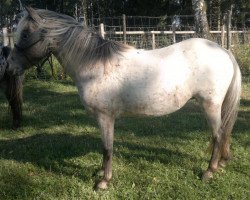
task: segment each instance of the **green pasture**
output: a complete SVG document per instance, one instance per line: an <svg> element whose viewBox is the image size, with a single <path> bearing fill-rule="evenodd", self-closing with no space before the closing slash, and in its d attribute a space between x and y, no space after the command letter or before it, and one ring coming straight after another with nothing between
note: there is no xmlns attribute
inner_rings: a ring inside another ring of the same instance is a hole
<svg viewBox="0 0 250 200"><path fill-rule="evenodd" d="M49 81L29 80L25 82L24 97L23 127L16 131L10 130L11 118L8 112L8 106L2 93L0 99L0 200L17 199L42 199L46 200L53 199L63 200L74 199L105 199L109 200L148 199L187 199L194 200L199 199L238 200L249 199L250 195L250 153L249 148L250 140L249 136L250 130L250 83L244 83L240 110L238 119L232 135L232 159L226 169L217 173L211 182L205 183L201 181L202 172L207 168L210 154L206 152L210 138L210 134L205 119L196 103L192 100L181 110L168 116L153 118L121 118L116 121L113 164L113 179L107 191L95 192L92 187L99 178L93 174L100 168L102 155L100 133L94 118L88 115L81 104L76 90L71 81Z"/></svg>

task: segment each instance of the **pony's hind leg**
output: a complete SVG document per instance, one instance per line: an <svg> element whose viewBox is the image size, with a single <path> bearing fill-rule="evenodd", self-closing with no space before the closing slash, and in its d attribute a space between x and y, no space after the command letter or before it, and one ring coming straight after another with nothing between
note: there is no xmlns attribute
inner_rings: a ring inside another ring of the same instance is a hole
<svg viewBox="0 0 250 200"><path fill-rule="evenodd" d="M104 173L102 180L96 184L95 189L107 189L109 181L111 180L112 176L112 161L113 147L114 123L115 119L112 117L106 115L100 114L99 114L97 118L101 131L102 140L103 146L103 162L101 171L105 172Z"/></svg>
<svg viewBox="0 0 250 200"><path fill-rule="evenodd" d="M221 155L222 137L223 131L222 133L221 124L221 105L213 102L212 100L203 102L203 107L207 118L208 124L210 127L212 131L212 153L208 168L204 173L202 179L205 181L210 179L213 178L213 174L218 168L218 163Z"/></svg>

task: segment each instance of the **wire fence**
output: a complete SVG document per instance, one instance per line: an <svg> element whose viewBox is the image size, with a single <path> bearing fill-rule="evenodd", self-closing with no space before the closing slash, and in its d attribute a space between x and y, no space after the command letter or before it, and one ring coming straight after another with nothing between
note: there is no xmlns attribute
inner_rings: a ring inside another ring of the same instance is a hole
<svg viewBox="0 0 250 200"><path fill-rule="evenodd" d="M104 25L104 32L105 38L112 40L118 41L125 42L138 48L146 49L159 48L170 45L176 42L179 42L186 39L197 37L197 35L195 32L194 19L194 15L182 15L180 16L156 17L138 16L134 16L106 17L101 19L95 18L88 22L88 24L98 30L100 29L99 25L102 24ZM232 21L235 22L230 26L231 42L230 40L231 45L245 44L250 42L250 25L246 23L247 22L243 20L239 22ZM225 21L215 23L214 21L210 21L209 26L211 31L212 40L218 43L223 46L227 43ZM208 18L212 18L211 16Z"/></svg>

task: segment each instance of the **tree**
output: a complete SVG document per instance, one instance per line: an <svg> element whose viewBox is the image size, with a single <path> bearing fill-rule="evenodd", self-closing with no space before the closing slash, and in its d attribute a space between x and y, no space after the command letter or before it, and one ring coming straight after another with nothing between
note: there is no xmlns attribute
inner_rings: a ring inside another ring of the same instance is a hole
<svg viewBox="0 0 250 200"><path fill-rule="evenodd" d="M18 12L19 6L19 5L18 1L14 0L1 0L0 7L0 28L4 27L5 26L9 26L14 17L14 15Z"/></svg>
<svg viewBox="0 0 250 200"><path fill-rule="evenodd" d="M207 15L206 13L207 7L204 0L192 0L192 5L195 17L195 30L198 37L206 38L208 39L210 38L209 27L207 19Z"/></svg>
<svg viewBox="0 0 250 200"><path fill-rule="evenodd" d="M221 8L221 0L211 0L209 6L209 7L210 29L220 30L220 27L222 23Z"/></svg>

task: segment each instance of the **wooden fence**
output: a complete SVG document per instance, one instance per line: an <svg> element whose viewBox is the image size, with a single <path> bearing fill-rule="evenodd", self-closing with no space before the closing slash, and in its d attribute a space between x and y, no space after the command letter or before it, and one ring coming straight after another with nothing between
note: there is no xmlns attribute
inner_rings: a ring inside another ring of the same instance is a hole
<svg viewBox="0 0 250 200"><path fill-rule="evenodd" d="M127 37L130 36L134 36L138 35L145 36L145 35L150 36L150 41L146 41L152 45L150 45L152 49L156 49L156 36L163 35L161 36L166 35L172 38L172 43L176 43L176 39L177 35L192 35L192 37L195 37L195 31L142 31L116 31L112 32L112 31L107 32L106 33L104 24L100 24L99 28L99 32L102 37L115 40L115 36L119 36L123 39L122 40L123 43L127 43ZM240 30L242 31L234 30L236 31L232 30L229 31L224 29L225 30L210 31L211 35L220 35L220 41L219 43L225 48L229 49L232 43L232 34L237 35L241 34L242 35L248 39L244 39L248 41L249 41L250 34L250 30ZM2 45L7 46L14 47L14 33L7 33L7 28L4 28L3 31L2 35L2 39L0 39L0 43L2 43Z"/></svg>
<svg viewBox="0 0 250 200"><path fill-rule="evenodd" d="M147 42L152 44L149 46L153 49L157 48L156 47L156 35L166 35L172 38L172 43L176 43L177 39L176 40L177 35L193 35L190 37L195 37L197 36L195 32L196 31L188 30L183 31L177 30L174 24L171 25L171 30L163 31L157 31L153 30L149 31L133 31L127 30L126 17L125 15L122 15L122 30L120 31L105 31L105 29L106 25L102 23L99 25L99 32L100 34L104 39L107 35L107 38L112 39L114 39L118 34L118 36L123 39L119 41L123 41L123 43L127 43L127 40L128 36L142 35L147 36L151 36L146 39L151 40ZM230 10L224 18L223 23L219 30L211 30L210 32L211 36L217 35L214 40L219 43L222 47L229 49L231 49L230 48L232 44L232 34L236 35L239 34L243 35L244 39L243 38L244 42L245 40L249 42L250 30L244 29L246 30L232 30L231 25L232 12ZM218 35L220 35L220 39L218 39ZM110 28L107 29L110 30ZM108 24L107 27L109 26Z"/></svg>

